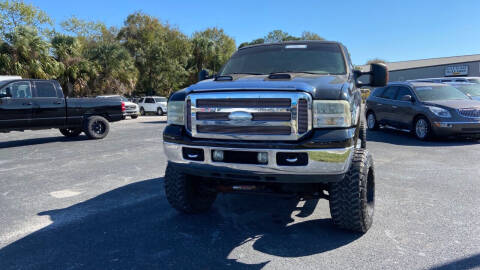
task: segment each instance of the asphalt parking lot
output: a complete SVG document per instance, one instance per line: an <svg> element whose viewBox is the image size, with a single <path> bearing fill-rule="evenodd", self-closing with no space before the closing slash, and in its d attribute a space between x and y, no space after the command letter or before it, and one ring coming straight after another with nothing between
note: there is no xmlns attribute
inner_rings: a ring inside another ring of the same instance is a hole
<svg viewBox="0 0 480 270"><path fill-rule="evenodd" d="M439 140L431 142L420 142L404 133L393 131L369 132L369 148L375 157L377 197L374 224L364 236L338 230L331 223L327 200L300 202L294 199L240 195L220 196L209 214L191 216L179 214L168 205L164 195L162 178L167 163L163 154L161 133L166 123L166 117L151 116L114 123L106 139L97 141L87 140L85 136L73 139L63 138L57 130L14 132L0 135L0 269L290 269L472 269L480 267L480 142L468 140Z"/></svg>

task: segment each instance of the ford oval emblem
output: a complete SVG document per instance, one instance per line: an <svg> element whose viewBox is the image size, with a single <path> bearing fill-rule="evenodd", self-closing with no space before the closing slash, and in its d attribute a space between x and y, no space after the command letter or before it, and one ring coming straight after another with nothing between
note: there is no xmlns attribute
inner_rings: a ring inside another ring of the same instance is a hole
<svg viewBox="0 0 480 270"><path fill-rule="evenodd" d="M253 116L252 115L251 113L243 111L233 111L235 112L231 112L228 116L229 119L235 121L246 121L251 120Z"/></svg>

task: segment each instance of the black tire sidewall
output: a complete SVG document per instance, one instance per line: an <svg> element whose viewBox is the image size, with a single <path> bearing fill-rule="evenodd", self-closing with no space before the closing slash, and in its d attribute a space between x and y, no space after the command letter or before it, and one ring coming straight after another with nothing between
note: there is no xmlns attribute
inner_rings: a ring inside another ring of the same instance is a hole
<svg viewBox="0 0 480 270"><path fill-rule="evenodd" d="M334 224L341 228L353 231L364 233L369 230L373 222L375 199L375 182L373 158L371 154L366 149L355 149L353 159L350 167L343 180L339 182L334 182L330 184L329 197L330 211ZM373 185L373 199L371 208L368 207L368 186L369 180ZM371 178L369 177L371 172Z"/></svg>
<svg viewBox="0 0 480 270"><path fill-rule="evenodd" d="M101 116L92 116L88 118L87 118L85 122L85 126L84 131L87 136L92 139L102 139L106 137L108 135L110 127L108 120ZM94 126L93 128L94 123L98 122L98 121L102 122L104 125L105 129L103 133L99 134L94 131Z"/></svg>
<svg viewBox="0 0 480 270"><path fill-rule="evenodd" d="M195 176L188 176L180 169L170 163L168 163L165 173L164 181L166 197L171 206L175 208L178 211L189 214L199 213L207 211L211 206L217 197L217 193L199 194L197 189L199 184L200 179L191 179Z"/></svg>
<svg viewBox="0 0 480 270"><path fill-rule="evenodd" d="M157 115L162 116L164 114L162 108L157 108Z"/></svg>

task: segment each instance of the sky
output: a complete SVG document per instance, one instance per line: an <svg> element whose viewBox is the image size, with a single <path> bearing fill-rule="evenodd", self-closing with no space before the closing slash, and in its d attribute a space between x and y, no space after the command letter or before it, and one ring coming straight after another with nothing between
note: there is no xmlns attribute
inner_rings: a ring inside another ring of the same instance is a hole
<svg viewBox="0 0 480 270"><path fill-rule="evenodd" d="M241 43L265 36L268 32L278 29L285 31L294 36L300 36L303 31L315 32L326 39L342 42L349 50L354 64L360 65L373 58L381 58L389 62L461 55L480 54L480 0L462 1L402 0L398 1L362 0L353 1L339 0L324 1L320 0L273 1L263 0L222 1L212 0L201 1L179 0L174 1L146 0L129 1L125 0L84 0L76 1L54 0L25 0L48 13L57 24L73 15L85 20L102 21L107 25L121 27L128 15L136 11L141 11L158 18L163 22L176 26L187 35L215 26L223 28L226 33L235 39L237 46Z"/></svg>

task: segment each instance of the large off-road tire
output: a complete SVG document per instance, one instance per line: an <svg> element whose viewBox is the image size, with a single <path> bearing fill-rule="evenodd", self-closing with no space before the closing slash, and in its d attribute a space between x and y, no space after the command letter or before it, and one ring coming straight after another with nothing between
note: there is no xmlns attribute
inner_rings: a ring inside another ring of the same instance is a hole
<svg viewBox="0 0 480 270"><path fill-rule="evenodd" d="M344 177L342 181L330 184L329 195L329 200L331 216L335 225L341 228L353 231L364 233L371 227L373 220L375 197L374 166L372 156L364 149L355 149L352 162L349 170Z"/></svg>
<svg viewBox="0 0 480 270"><path fill-rule="evenodd" d="M91 116L85 120L84 127L84 131L87 136L91 139L102 139L106 137L108 135L110 127L108 120L101 116Z"/></svg>
<svg viewBox="0 0 480 270"><path fill-rule="evenodd" d="M361 147L362 149L366 149L367 145L367 128L365 122L366 121L361 120L360 123L359 127L360 129L359 134L359 138L361 141Z"/></svg>
<svg viewBox="0 0 480 270"><path fill-rule="evenodd" d="M62 133L60 134L64 135L66 137L76 137L80 135L82 131L82 129L80 128L62 128L58 130Z"/></svg>
<svg viewBox="0 0 480 270"><path fill-rule="evenodd" d="M177 210L184 213L199 213L207 211L215 201L217 193L213 191L207 190L199 177L187 175L170 164L168 164L167 167L164 180L165 186L166 197L169 203Z"/></svg>

